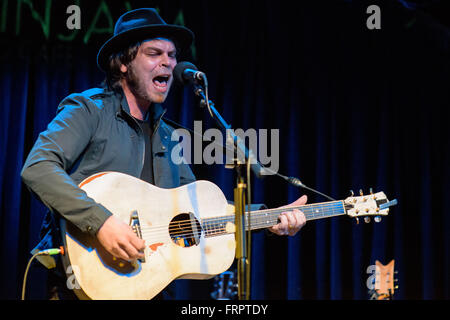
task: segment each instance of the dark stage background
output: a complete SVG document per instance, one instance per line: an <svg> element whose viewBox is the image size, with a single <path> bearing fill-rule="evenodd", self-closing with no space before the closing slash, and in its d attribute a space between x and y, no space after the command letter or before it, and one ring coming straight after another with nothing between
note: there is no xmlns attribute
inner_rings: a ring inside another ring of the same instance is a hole
<svg viewBox="0 0 450 320"><path fill-rule="evenodd" d="M396 198L400 203L379 223L364 224L342 217L310 222L294 237L279 237L260 230L252 235L252 299L368 299L366 268L377 260L385 264L395 259L399 287L395 299L448 299L450 295L449 180L449 42L448 5L441 1L213 1L8 1L2 0L1 5L0 37L1 41L0 63L0 215L0 290L2 299L19 299L25 266L36 243L45 208L26 189L19 176L23 163L37 136L54 116L58 103L69 94L97 86L104 78L96 66L96 54L103 41L110 37L113 25L126 8L157 7L167 23L183 23L196 33L195 49L189 59L208 75L210 96L223 116L235 128L280 128L280 173L299 177L304 183L338 199L347 198L350 189L384 191L390 199ZM321 197L288 185L278 177L268 177L263 180L252 179L253 200L274 207L287 204L306 192L310 202L325 201ZM191 89L176 86L167 102L168 117L192 129L194 120L204 120L204 129L214 126L205 110L200 109ZM221 166L194 165L193 169L199 179L208 179L219 185L230 200L234 183L234 172ZM201 281L177 281L176 299L210 299L213 280ZM46 271L35 261L29 274L27 297L31 299L45 299ZM77 3L81 9L81 30L73 31L66 29L66 7ZM381 8L381 30L368 30L366 7L375 3Z"/></svg>

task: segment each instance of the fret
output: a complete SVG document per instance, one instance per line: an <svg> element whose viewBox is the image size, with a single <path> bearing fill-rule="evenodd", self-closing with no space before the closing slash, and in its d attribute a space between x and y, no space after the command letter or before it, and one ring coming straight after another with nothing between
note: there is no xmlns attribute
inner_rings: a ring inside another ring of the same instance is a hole
<svg viewBox="0 0 450 320"><path fill-rule="evenodd" d="M246 212L244 221L246 230L255 230L270 227L278 223L278 217L282 212L297 209L301 210L305 216L307 221L342 215L346 214L343 201L333 201L335 202L330 202L306 205L297 207L285 208L268 209L253 211L249 213ZM229 215L227 216L223 216L207 218L203 219L202 223L202 227L205 233L205 237L208 237L220 235L228 233L226 230L226 226L228 222L234 223L235 217L234 215Z"/></svg>

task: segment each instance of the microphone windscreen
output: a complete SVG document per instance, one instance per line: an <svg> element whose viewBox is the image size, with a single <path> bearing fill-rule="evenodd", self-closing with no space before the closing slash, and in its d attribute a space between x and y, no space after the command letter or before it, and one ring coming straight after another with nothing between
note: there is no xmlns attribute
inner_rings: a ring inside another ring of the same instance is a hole
<svg viewBox="0 0 450 320"><path fill-rule="evenodd" d="M175 67L173 71L173 74L174 78L182 83L186 83L187 82L185 78L183 76L184 71L187 69L198 70L198 68L193 64L189 62L185 61L181 62L179 62Z"/></svg>

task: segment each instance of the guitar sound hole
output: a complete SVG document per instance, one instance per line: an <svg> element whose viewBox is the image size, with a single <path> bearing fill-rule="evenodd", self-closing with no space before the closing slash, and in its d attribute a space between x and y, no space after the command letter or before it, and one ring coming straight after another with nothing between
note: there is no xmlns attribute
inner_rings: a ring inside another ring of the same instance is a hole
<svg viewBox="0 0 450 320"><path fill-rule="evenodd" d="M169 233L171 238L174 243L180 246L184 247L188 247L199 244L202 230L199 221L195 217L193 213L183 213L178 215L173 218L169 225Z"/></svg>

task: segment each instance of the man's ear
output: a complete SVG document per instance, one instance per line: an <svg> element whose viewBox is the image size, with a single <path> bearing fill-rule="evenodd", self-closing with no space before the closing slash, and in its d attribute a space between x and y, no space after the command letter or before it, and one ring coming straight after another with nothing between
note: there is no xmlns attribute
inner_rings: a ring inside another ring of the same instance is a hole
<svg viewBox="0 0 450 320"><path fill-rule="evenodd" d="M120 70L122 73L126 73L127 71L127 66L123 64L121 64L120 69Z"/></svg>

